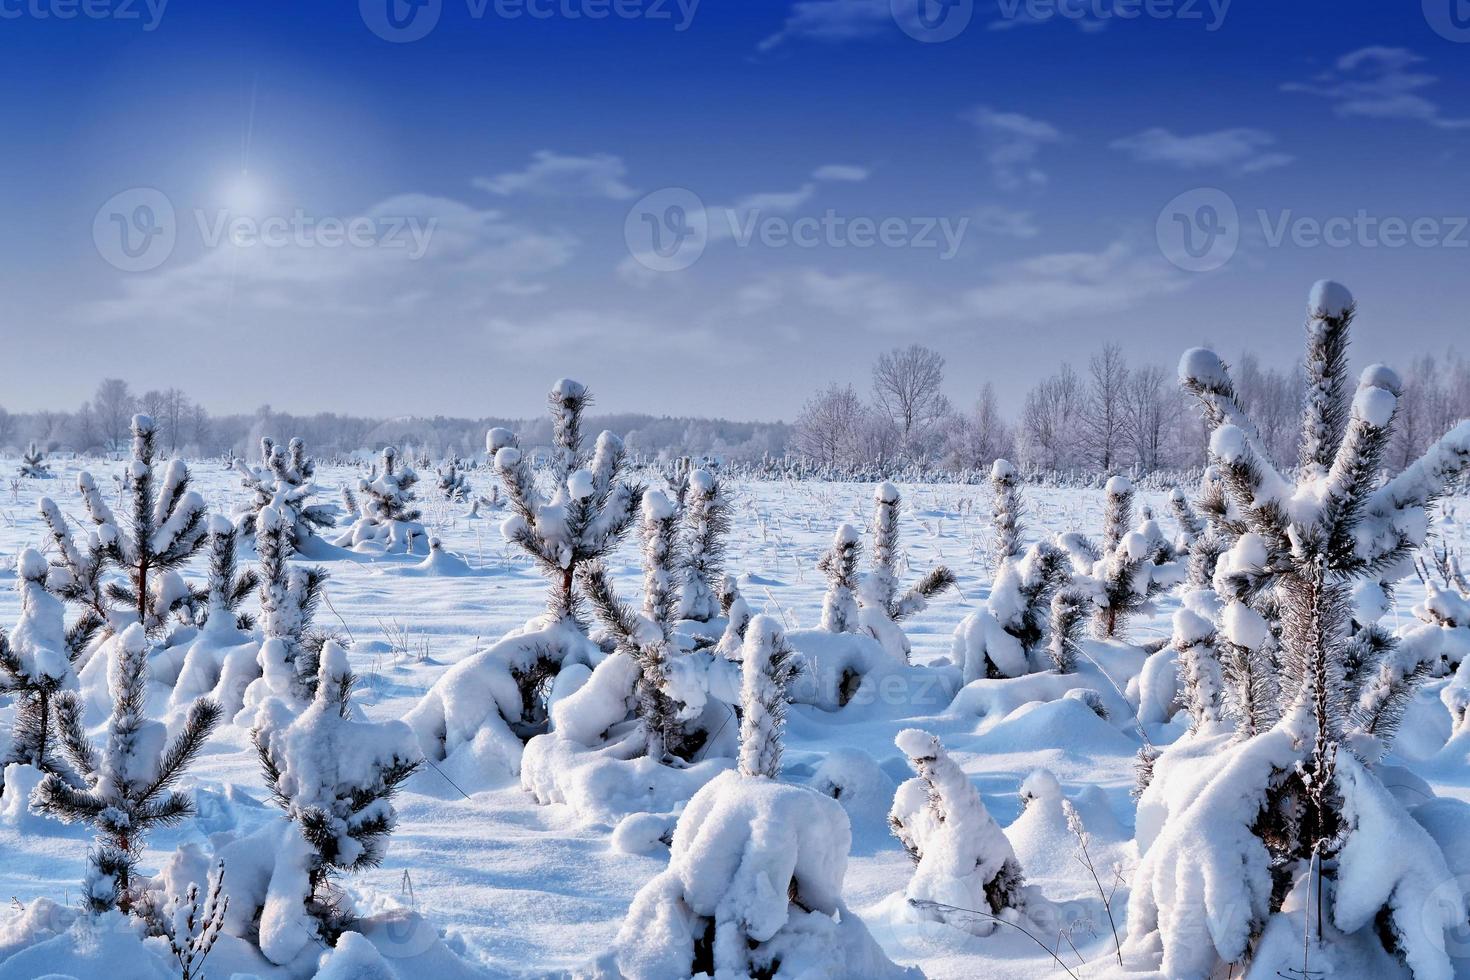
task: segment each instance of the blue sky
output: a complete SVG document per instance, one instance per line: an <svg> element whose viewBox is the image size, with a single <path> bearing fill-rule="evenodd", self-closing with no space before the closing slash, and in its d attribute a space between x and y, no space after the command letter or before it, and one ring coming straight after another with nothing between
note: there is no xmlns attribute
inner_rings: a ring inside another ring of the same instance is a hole
<svg viewBox="0 0 1470 980"><path fill-rule="evenodd" d="M1112 339L1137 359L1172 364L1182 348L1205 342L1283 362L1297 352L1303 299L1315 278L1341 278L1360 298L1359 356L1392 361L1464 341L1469 303L1470 26L1466 0L1384 3L1069 0L1065 16L1045 0L964 0L925 11L944 41L914 20L916 0L618 0L533 0L535 17L517 0L370 0L308 4L114 0L1 1L0 199L10 220L0 245L8 409L75 406L108 373L144 388L178 383L216 411L280 408L388 414L520 414L535 411L551 379L570 374L589 383L606 409L790 419L812 388L831 379L862 382L876 352L917 339L947 355L951 397L965 403L989 380L1011 406L1038 377ZM1174 236L1229 226L1236 232L1198 261L1182 255ZM656 271L647 237L660 225L692 242ZM437 17L419 40L384 40L388 3L412 32ZM1312 223L1337 222L1337 245L1317 241ZM1396 247L1394 221L1420 225ZM124 230L141 256L118 252Z"/></svg>

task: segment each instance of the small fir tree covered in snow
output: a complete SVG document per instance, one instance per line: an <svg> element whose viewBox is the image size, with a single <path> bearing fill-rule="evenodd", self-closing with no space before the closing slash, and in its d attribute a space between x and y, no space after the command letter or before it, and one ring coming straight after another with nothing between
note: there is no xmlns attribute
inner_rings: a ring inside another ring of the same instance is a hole
<svg viewBox="0 0 1470 980"><path fill-rule="evenodd" d="M501 527L506 539L526 552L551 581L548 610L553 619L569 621L585 632L576 583L579 566L609 555L635 521L643 488L620 479L627 458L621 440L608 431L601 433L590 456L583 445L583 415L592 398L585 385L564 378L554 385L547 399L553 422L554 457L551 468L553 490L547 499L538 491L529 459L523 455L512 432L493 428L487 436L487 448L504 483L513 513Z"/></svg>
<svg viewBox="0 0 1470 980"><path fill-rule="evenodd" d="M860 624L880 642L894 659L908 663L911 650L909 640L898 623L924 609L932 597L956 584L954 572L942 565L935 567L904 592L899 592L898 569L900 554L899 530L901 499L897 486L886 481L877 486L874 499L875 508L872 530L872 567L861 581L858 592Z"/></svg>
<svg viewBox="0 0 1470 980"><path fill-rule="evenodd" d="M858 567L861 555L861 541L859 533L851 524L844 523L837 528L831 548L818 559L817 568L827 577L828 587L823 601L821 628L834 633L856 632L860 629L859 612L856 596L858 584Z"/></svg>
<svg viewBox="0 0 1470 980"><path fill-rule="evenodd" d="M130 622L139 622L150 637L163 632L171 616L189 608L194 597L177 571L203 547L206 535L204 502L189 486L189 472L182 460L175 459L160 467L155 460L155 428L152 418L139 414L132 417L132 454L120 482L128 509L122 521L113 514L89 472L79 473L78 486L92 526L85 548L77 546L61 512L48 497L40 500L41 513L58 548L61 574L53 576L57 595L84 606L83 620L77 628L93 632L101 627L114 632ZM123 573L124 581L102 582L102 574L111 566Z"/></svg>
<svg viewBox="0 0 1470 980"><path fill-rule="evenodd" d="M1144 856L1129 907L1130 946L1163 950L1162 972L1172 976L1205 975L1220 965L1267 957L1256 969L1285 968L1281 928L1300 937L1302 925L1270 929L1298 886L1314 891L1321 920L1331 925L1318 944L1378 944L1407 963L1416 978L1451 976L1442 932L1465 921L1463 897L1429 902L1424 892L1451 874L1438 847L1373 773L1411 690L1440 652L1432 643L1397 642L1375 624L1385 586L1403 575L1428 526L1426 510L1446 484L1470 464L1470 421L1462 422L1401 473L1384 481L1380 472L1400 393L1398 376L1379 364L1363 371L1356 396L1349 396L1346 344L1356 305L1345 287L1326 281L1315 285L1308 303L1306 379L1299 472L1292 483L1271 464L1218 356L1194 349L1181 359L1181 380L1199 400L1211 435L1210 454L1244 530L1219 561L1214 580L1220 595L1219 632L1242 648L1270 657L1273 684L1254 689L1274 703L1218 760L1209 779L1191 786L1189 806L1175 805ZM1171 781L1157 777L1144 796L1167 797ZM1223 659L1227 707L1232 685L1228 651ZM1391 857L1382 852L1386 839L1395 842Z"/></svg>
<svg viewBox="0 0 1470 980"><path fill-rule="evenodd" d="M259 590L262 631L265 637L258 656L265 682L276 695L290 695L302 701L311 700L319 672L317 659L325 639L310 628L328 574L320 567L303 567L290 563L291 545L290 528L285 519L272 507L265 507L258 516L256 526L256 547L260 562Z"/></svg>
<svg viewBox="0 0 1470 980"><path fill-rule="evenodd" d="M1154 523L1148 518L1138 530L1132 530L1134 492L1130 481L1122 477L1113 477L1107 482L1103 537L1101 549L1084 542L1079 550L1084 554L1097 553L1097 560L1077 563L1079 572L1090 578L1094 597L1093 631L1095 636L1106 639L1120 635L1130 617L1139 611L1146 601L1161 591L1168 580L1155 575L1156 566L1172 558L1172 554L1161 554L1162 540Z"/></svg>
<svg viewBox="0 0 1470 980"><path fill-rule="evenodd" d="M234 524L222 516L216 515L209 520L208 564L206 586L202 594L196 597L196 621L203 625L211 620L233 622L240 631L254 629L255 621L251 614L240 609L244 601L259 586L259 577L254 570L239 568L237 557L238 532Z"/></svg>
<svg viewBox="0 0 1470 980"><path fill-rule="evenodd" d="M108 683L113 702L102 745L95 747L84 732L80 699L65 694L57 703L58 732L66 757L83 784L78 786L54 773L47 775L31 796L34 809L67 822L82 821L92 825L97 835L84 888L85 903L94 913L116 908L130 911L137 896L135 869L146 838L153 828L173 825L194 812L190 797L171 788L194 761L221 716L216 702L199 698L189 709L177 734L169 739L163 723L147 718L144 705L149 643L141 626L134 624L109 641Z"/></svg>
<svg viewBox="0 0 1470 980"><path fill-rule="evenodd" d="M998 928L994 919L974 914L979 911L995 917L1024 911L1023 874L1009 841L990 816L973 784L958 764L949 758L938 738L919 729L905 729L894 740L917 775L899 786L888 820L894 834L917 864L905 894L909 905L919 919L946 922L983 936Z"/></svg>
<svg viewBox="0 0 1470 980"><path fill-rule="evenodd" d="M781 771L782 743L789 686L796 672L796 663L779 624L769 616L760 615L752 619L746 629L742 661L741 716L739 770L742 775L778 779Z"/></svg>
<svg viewBox="0 0 1470 980"><path fill-rule="evenodd" d="M1013 465L1005 459L996 459L992 465L990 476L992 491L992 553L997 571L1006 562L1018 557L1022 552L1024 505L1020 487L1020 475Z"/></svg>
<svg viewBox="0 0 1470 980"><path fill-rule="evenodd" d="M461 462L456 458L449 458L436 471L436 489L443 499L453 502L463 502L471 496L472 491L469 481L461 469Z"/></svg>
<svg viewBox="0 0 1470 980"><path fill-rule="evenodd" d="M965 683L984 678L1014 677L1053 666L1069 673L1075 650L1075 611L1079 598L1069 594L1070 608L1057 653L1051 651L1053 598L1068 580L1067 555L1049 542L1040 542L1029 547L1021 557L1001 564L984 607L966 617L955 629L952 651L956 660L962 664Z"/></svg>
<svg viewBox="0 0 1470 980"><path fill-rule="evenodd" d="M707 622L720 613L715 591L723 575L724 539L731 529L731 505L718 478L706 470L698 469L688 473L686 490L681 496L683 521L680 572L680 598L676 618Z"/></svg>
<svg viewBox="0 0 1470 980"><path fill-rule="evenodd" d="M48 566L44 557L29 547L21 552L17 564L22 605L19 621L9 637L0 629L0 695L13 698L14 709L8 746L0 758L0 794L5 793L5 767L13 764L28 765L42 773L52 773L70 782L75 778L63 761L55 733L56 704L75 684L73 666L77 653L66 644L63 604L46 590Z"/></svg>
<svg viewBox="0 0 1470 980"><path fill-rule="evenodd" d="M281 850L261 918L261 948L274 963L290 962L311 939L333 944L347 924L347 913L327 886L339 875L379 866L398 818L391 802L397 790L423 763L411 731L400 722L371 723L354 718L352 695L355 680L342 647L329 641L321 651L314 698L300 715L283 700L272 698L259 708L251 734L273 802L282 809L308 847L296 850L289 843Z"/></svg>
<svg viewBox="0 0 1470 980"><path fill-rule="evenodd" d="M21 478L47 479L53 476L45 462L45 454L38 446L35 441L31 441L22 456L18 474Z"/></svg>
<svg viewBox="0 0 1470 980"><path fill-rule="evenodd" d="M417 473L402 461L395 446L385 446L381 453L379 470L369 479L360 479L358 485L360 512L351 529L336 541L339 546L351 547L370 546L392 553L412 552L427 548L426 532L420 521L421 515L414 490L418 480Z"/></svg>
<svg viewBox="0 0 1470 980"><path fill-rule="evenodd" d="M312 481L315 471L315 461L307 456L302 439L292 438L285 450L267 437L261 440L262 464L256 467L247 466L243 460L234 459L234 466L251 498L238 512L239 530L250 537L255 534L258 515L267 506L272 507L288 523L294 549L302 549L317 530L332 527L334 520L330 507L310 503L310 498L318 489Z"/></svg>
<svg viewBox="0 0 1470 980"><path fill-rule="evenodd" d="M727 574L722 577L719 592L720 614L726 618L726 627L715 646L715 652L729 659L736 660L740 659L744 638L753 615L748 604L739 588L738 581L734 575Z"/></svg>

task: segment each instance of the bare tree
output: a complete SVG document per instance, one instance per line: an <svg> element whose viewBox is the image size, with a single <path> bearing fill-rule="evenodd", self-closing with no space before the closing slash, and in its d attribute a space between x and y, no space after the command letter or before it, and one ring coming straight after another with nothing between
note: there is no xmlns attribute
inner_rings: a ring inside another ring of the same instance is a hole
<svg viewBox="0 0 1470 980"><path fill-rule="evenodd" d="M859 430L866 409L851 385L842 386L834 383L810 398L804 406L794 425L793 437L797 450L809 459L824 465L835 466L852 462L857 450Z"/></svg>
<svg viewBox="0 0 1470 980"><path fill-rule="evenodd" d="M1093 463L1104 472L1111 472L1121 465L1126 444L1127 426L1127 386L1129 370L1120 345L1108 343L1089 361L1089 381L1083 425L1086 452Z"/></svg>
<svg viewBox="0 0 1470 980"><path fill-rule="evenodd" d="M180 446L185 440L185 426L190 407L189 399L184 392L176 387L171 387L162 393L162 402L156 417L158 421L162 442L167 448L170 455L176 455Z"/></svg>
<svg viewBox="0 0 1470 980"><path fill-rule="evenodd" d="M131 418L135 411L135 399L125 381L109 377L99 384L91 405L91 412L95 426L107 448L112 451L119 449L130 436Z"/></svg>
<svg viewBox="0 0 1470 980"><path fill-rule="evenodd" d="M1064 364L1060 371L1040 382L1027 394L1021 424L1028 458L1039 465L1050 468L1061 468L1072 464L1078 439L1079 417L1083 407L1083 393L1081 380L1070 365Z"/></svg>
<svg viewBox="0 0 1470 980"><path fill-rule="evenodd" d="M16 429L16 425L15 418L6 411L3 406L0 406L0 446L6 445L13 436Z"/></svg>
<svg viewBox="0 0 1470 980"><path fill-rule="evenodd" d="M1153 471L1164 465L1170 419L1182 417L1182 405L1171 386L1165 386L1165 372L1156 365L1149 365L1133 371L1125 386L1124 398L1125 430L1135 458L1144 471Z"/></svg>
<svg viewBox="0 0 1470 980"><path fill-rule="evenodd" d="M997 458L1007 458L1013 454L1013 437L1009 426L1001 415L993 385L988 382L984 385L971 413L951 417L946 440L947 460L950 466L963 469L977 469L987 467Z"/></svg>
<svg viewBox="0 0 1470 980"><path fill-rule="evenodd" d="M873 369L873 393L876 407L894 423L899 430L903 452L912 458L923 454L923 441L950 412L950 406L942 391L944 359L938 352L916 343L904 348L896 348L880 356Z"/></svg>
<svg viewBox="0 0 1470 980"><path fill-rule="evenodd" d="M202 453L210 438L211 432L211 421L208 411L203 405L196 402L190 408L188 418L189 441Z"/></svg>

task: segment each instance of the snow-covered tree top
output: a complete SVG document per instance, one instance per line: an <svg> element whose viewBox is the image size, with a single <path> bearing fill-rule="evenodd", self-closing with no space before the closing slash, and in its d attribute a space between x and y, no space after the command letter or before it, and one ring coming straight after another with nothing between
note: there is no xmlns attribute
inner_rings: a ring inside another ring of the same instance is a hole
<svg viewBox="0 0 1470 980"><path fill-rule="evenodd" d="M883 481L876 487L874 497L875 501L880 503L895 504L900 500L900 494L898 489L891 481Z"/></svg>
<svg viewBox="0 0 1470 980"><path fill-rule="evenodd" d="M495 452L494 462L497 469L504 470L512 469L520 463L522 456L521 451L516 447L507 445L500 448Z"/></svg>
<svg viewBox="0 0 1470 980"><path fill-rule="evenodd" d="M1015 467L1007 459L999 458L993 462L991 470L991 478L998 481L1008 479L1014 476L1016 473Z"/></svg>
<svg viewBox="0 0 1470 980"><path fill-rule="evenodd" d="M594 474L586 469L578 469L569 475L567 481L568 496L573 500L581 500L591 496L595 491L595 481Z"/></svg>
<svg viewBox="0 0 1470 980"><path fill-rule="evenodd" d="M131 420L131 429L134 434L153 433L156 429L156 425L152 417L146 414L138 413L133 416Z"/></svg>
<svg viewBox="0 0 1470 980"><path fill-rule="evenodd" d="M674 504L663 492L656 490L650 490L644 493L642 504L643 514L646 521L657 521L668 520L674 516L676 509Z"/></svg>
<svg viewBox="0 0 1470 980"><path fill-rule="evenodd" d="M1228 373L1222 360L1215 352L1205 348L1190 348L1181 357L1178 369L1178 376L1181 381L1195 381L1207 387L1211 387L1228 382L1229 378Z"/></svg>
<svg viewBox="0 0 1470 980"><path fill-rule="evenodd" d="M836 530L834 537L834 542L839 545L854 544L860 542L860 534L856 528L849 523L843 523Z"/></svg>
<svg viewBox="0 0 1470 980"><path fill-rule="evenodd" d="M1107 493L1114 496L1129 493L1132 489L1132 484L1127 478L1120 476L1114 476L1108 480L1105 488Z"/></svg>
<svg viewBox="0 0 1470 980"><path fill-rule="evenodd" d="M495 427L488 430L486 436L486 448L488 453L495 455L502 449L513 446L516 440L515 434L509 429L502 427Z"/></svg>
<svg viewBox="0 0 1470 980"><path fill-rule="evenodd" d="M901 730L895 737L895 744L909 759L924 759L937 757L940 750L938 738L926 731L915 728Z"/></svg>
<svg viewBox="0 0 1470 980"><path fill-rule="evenodd" d="M554 383L551 390L551 397L563 402L577 400L585 397L587 390L585 385L572 379L563 378Z"/></svg>
<svg viewBox="0 0 1470 980"><path fill-rule="evenodd" d="M1339 318L1354 306L1355 302L1350 290L1340 283L1330 280L1318 280L1311 289L1308 302L1309 315L1315 318Z"/></svg>
<svg viewBox="0 0 1470 980"><path fill-rule="evenodd" d="M234 529L234 525L228 518L221 514L214 514L209 518L208 529L209 533L216 536L230 533Z"/></svg>
<svg viewBox="0 0 1470 980"><path fill-rule="evenodd" d="M689 474L689 485L692 491L700 495L706 495L712 492L715 486L715 477L705 469L696 469Z"/></svg>
<svg viewBox="0 0 1470 980"><path fill-rule="evenodd" d="M44 579L48 575L49 565L45 557L39 552L32 548L26 548L20 554L17 560L17 571L21 578L28 581L36 581Z"/></svg>

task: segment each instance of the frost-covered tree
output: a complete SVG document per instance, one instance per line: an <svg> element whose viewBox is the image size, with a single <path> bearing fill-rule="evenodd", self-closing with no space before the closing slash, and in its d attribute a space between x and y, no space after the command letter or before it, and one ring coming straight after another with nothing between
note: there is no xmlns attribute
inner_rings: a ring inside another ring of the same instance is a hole
<svg viewBox="0 0 1470 980"><path fill-rule="evenodd" d="M719 592L720 614L726 618L726 627L715 647L715 652L729 659L740 660L745 635L753 615L748 604L740 590L735 575L726 574L722 578Z"/></svg>
<svg viewBox="0 0 1470 980"><path fill-rule="evenodd" d="M85 629L116 631L130 622L139 622L150 637L162 633L171 616L190 607L193 595L177 571L205 545L205 502L190 488L187 466L177 458L162 466L155 461L155 428L151 417L136 414L132 421L132 455L124 470L121 486L127 509L121 520L113 514L89 472L79 473L78 486L92 526L85 549L77 546L61 512L48 497L39 501L42 514L58 547L60 571L52 585L59 596L84 606ZM102 575L111 566L122 572L125 580L102 583Z"/></svg>
<svg viewBox="0 0 1470 980"><path fill-rule="evenodd" d="M950 759L937 737L920 729L905 729L894 740L917 775L899 786L888 818L893 833L917 864L905 896L917 918L948 923L980 935L988 935L998 927L996 921L975 912L997 917L1025 912L1023 872L1008 840L988 812L975 787L957 763Z"/></svg>
<svg viewBox="0 0 1470 980"><path fill-rule="evenodd" d="M570 621L586 632L576 585L578 568L584 563L603 558L619 543L636 519L643 488L620 479L626 460L623 442L610 432L601 433L590 456L585 450L582 429L584 413L592 398L585 385L564 378L554 385L547 399L553 423L554 456L551 468L553 491L544 499L537 488L530 462L519 449L515 436L506 429L492 429L487 437L487 448L504 483L513 513L502 527L506 539L526 552L552 582L547 606L553 618Z"/></svg>
<svg viewBox="0 0 1470 980"><path fill-rule="evenodd" d="M55 733L56 702L76 683L72 667L78 652L67 645L64 627L64 609L60 600L46 590L48 564L40 552L27 548L18 556L17 567L21 605L20 619L9 637L0 629L0 695L12 698L14 706L9 742L0 758L0 795L5 791L5 767L14 764L28 765L42 773L53 773L70 782L75 779L63 760Z"/></svg>
<svg viewBox="0 0 1470 980"><path fill-rule="evenodd" d="M679 619L707 622L720 612L715 592L723 573L724 539L731 529L731 506L720 480L707 470L696 469L688 472L686 489L680 496L683 520L681 549Z"/></svg>
<svg viewBox="0 0 1470 980"><path fill-rule="evenodd" d="M612 951L599 963L606 973L637 980L690 976L753 977L839 975L880 979L913 976L890 962L862 923L842 902L842 886L851 839L849 818L839 802L806 786L784 784L774 778L780 767L780 712L784 704L785 640L776 621L759 615L749 623L743 672L745 713L738 771L726 771L697 791L681 813L673 837L668 868L645 885L634 898Z"/></svg>
<svg viewBox="0 0 1470 980"><path fill-rule="evenodd" d="M237 557L238 529L229 520L220 515L214 515L209 522L208 566L205 590L196 597L196 620L201 626L212 619L233 622L240 631L254 629L255 617L241 609L243 602L259 586L259 578L255 570L239 568Z"/></svg>
<svg viewBox="0 0 1470 980"><path fill-rule="evenodd" d="M436 490L446 500L453 502L462 502L470 498L472 491L469 481L461 469L461 461L456 458L449 458L436 471Z"/></svg>
<svg viewBox="0 0 1470 980"><path fill-rule="evenodd" d="M741 716L739 770L742 775L778 779L781 771L782 746L789 685L796 671L796 663L779 624L769 616L760 615L752 619L746 629L742 661Z"/></svg>
<svg viewBox="0 0 1470 980"><path fill-rule="evenodd" d="M63 749L82 786L51 772L37 787L30 802L37 811L68 822L85 821L97 831L83 890L86 904L95 913L115 908L130 911L137 896L136 867L147 837L154 828L174 825L194 811L190 797L171 788L194 761L221 716L216 702L199 698L189 709L176 735L169 739L164 724L146 717L145 691L150 644L141 625L133 624L109 641L108 682L113 705L101 746L91 743L83 726L81 700L65 693L56 701L58 732Z"/></svg>
<svg viewBox="0 0 1470 980"><path fill-rule="evenodd" d="M944 565L937 566L903 592L899 592L900 530L901 496L895 484L885 481L875 490L872 532L872 566L860 582L858 592L859 624L876 638L894 658L907 663L911 652L909 640L899 624L903 620L923 610L932 597L956 584L956 576Z"/></svg>
<svg viewBox="0 0 1470 980"><path fill-rule="evenodd" d="M35 441L31 441L22 456L18 474L21 478L45 479L53 476L45 462L45 452L39 448Z"/></svg>
<svg viewBox="0 0 1470 980"><path fill-rule="evenodd" d="M856 596L858 585L858 567L861 555L861 539L858 531L850 524L844 523L836 529L831 548L818 559L817 567L827 579L828 585L823 601L821 628L834 633L857 632L860 627L859 612Z"/></svg>
<svg viewBox="0 0 1470 980"><path fill-rule="evenodd" d="M1050 622L1053 597L1068 581L1067 554L1049 542L1040 542L1027 549L1021 557L1001 564L984 607L966 617L955 629L952 650L956 661L962 664L965 683L984 678L1013 677L1060 664L1049 650ZM1076 648L1068 647L1062 652L1065 657Z"/></svg>
<svg viewBox="0 0 1470 980"><path fill-rule="evenodd" d="M232 463L251 499L236 512L241 533L251 537L255 534L258 515L267 506L272 507L289 524L293 547L300 550L319 529L331 527L335 521L330 507L310 503L310 498L318 489L312 481L316 463L306 454L303 440L293 437L285 450L266 436L261 441L262 465L252 467L237 459Z"/></svg>
<svg viewBox="0 0 1470 980"><path fill-rule="evenodd" d="M379 468L370 479L360 479L358 483L360 506L359 515L351 529L334 542L340 546L358 548L375 548L392 554L427 550L427 534L420 520L421 515L414 490L418 480L417 473L401 461L396 447L387 446L381 451Z"/></svg>
<svg viewBox="0 0 1470 980"><path fill-rule="evenodd" d="M1287 921L1288 899L1298 887L1312 889L1328 931L1314 929L1320 946L1336 945L1338 954L1379 946L1406 962L1416 978L1451 976L1442 933L1463 923L1466 913L1459 891L1431 902L1427 891L1450 876L1443 853L1373 772L1407 697L1441 652L1434 643L1397 642L1376 624L1386 585L1403 576L1428 527L1427 509L1449 481L1470 466L1470 421L1462 422L1401 473L1385 480L1381 473L1401 388L1396 374L1379 364L1363 371L1355 397L1348 392L1347 347L1355 304L1346 287L1323 281L1313 288L1308 305L1305 397L1298 474L1290 481L1272 463L1222 361L1208 350L1191 350L1180 361L1181 382L1199 400L1211 435L1210 454L1245 529L1219 563L1214 580L1222 598L1221 633L1257 650L1279 629L1279 646L1272 663L1271 709L1257 735L1248 731L1212 760L1213 774L1189 787L1189 806L1175 805L1143 858L1130 906L1130 944L1163 950L1162 972L1171 976L1205 975L1222 963L1256 962L1256 970L1284 969L1287 946L1300 954L1303 925ZM1156 778L1144 797L1168 798L1171 781ZM1386 840L1393 841L1393 859L1383 859Z"/></svg>
<svg viewBox="0 0 1470 980"><path fill-rule="evenodd" d="M1022 552L1024 503L1020 487L1020 475L1013 465L1005 459L996 459L992 465L990 475L992 494L992 553L997 570L1006 562L1019 556Z"/></svg>
<svg viewBox="0 0 1470 980"><path fill-rule="evenodd" d="M1133 530L1133 486L1126 478L1114 476L1106 483L1103 537L1098 545L1077 532L1061 536L1058 543L1070 554L1075 572L1073 583L1090 591L1094 608L1092 620L1093 633L1097 638L1108 639L1122 634L1129 618L1141 610L1146 602L1175 581L1174 551L1149 515Z"/></svg>
<svg viewBox="0 0 1470 980"><path fill-rule="evenodd" d="M402 722L372 723L355 718L351 695L355 682L344 649L329 641L322 649L312 702L299 715L287 702L273 697L259 708L251 735L273 803L280 807L308 847L301 849L285 843L278 858L261 916L261 948L274 963L290 962L311 939L333 944L347 923L347 912L326 887L339 875L379 866L398 817L391 803L396 791L423 763L412 733Z"/></svg>
<svg viewBox="0 0 1470 980"><path fill-rule="evenodd" d="M256 548L260 563L259 585L260 623L264 638L258 657L264 679L273 692L283 696L289 694L301 701L311 700L318 675L318 658L325 637L310 628L328 574L319 567L291 564L291 527L279 512L268 506L258 514L256 524Z"/></svg>

